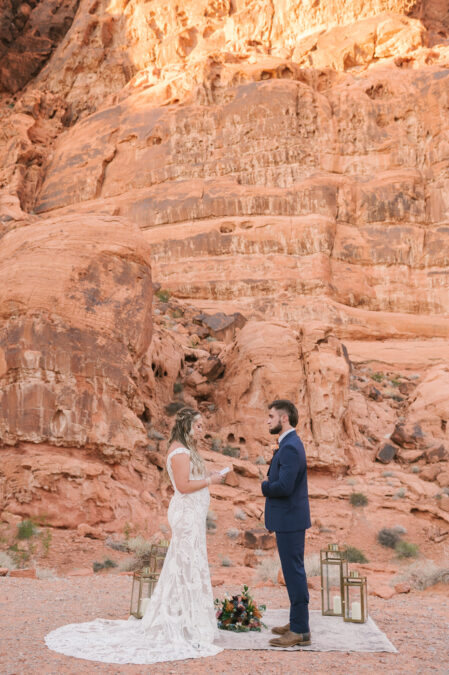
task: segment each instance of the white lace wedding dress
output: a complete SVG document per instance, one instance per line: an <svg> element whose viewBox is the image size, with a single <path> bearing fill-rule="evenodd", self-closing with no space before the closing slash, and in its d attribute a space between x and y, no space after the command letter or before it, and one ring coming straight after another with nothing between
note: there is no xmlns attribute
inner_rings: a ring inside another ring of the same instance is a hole
<svg viewBox="0 0 449 675"><path fill-rule="evenodd" d="M50 649L66 655L89 660L119 664L148 664L214 655L223 650L212 643L218 635L206 548L206 518L210 499L209 490L205 488L189 494L183 494L177 491L172 474L171 459L176 453L190 453L186 448L177 448L167 456L167 469L175 491L168 508L168 517L172 533L171 541L158 582L142 619L116 620L97 619L91 622L65 625L49 633L44 640ZM190 463L190 478L194 480Z"/></svg>

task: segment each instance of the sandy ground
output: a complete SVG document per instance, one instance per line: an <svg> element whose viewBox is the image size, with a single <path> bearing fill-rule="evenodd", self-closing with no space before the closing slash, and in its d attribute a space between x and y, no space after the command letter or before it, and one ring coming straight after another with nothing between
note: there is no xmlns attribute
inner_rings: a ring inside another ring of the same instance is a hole
<svg viewBox="0 0 449 675"><path fill-rule="evenodd" d="M106 618L127 618L131 577L112 573L106 575L39 580L7 578L0 579L0 675L75 675L96 673L146 675L156 673L167 674L190 673L245 673L295 674L303 672L344 674L351 673L382 673L406 674L449 673L449 596L447 586L435 587L426 591L416 591L387 600L370 597L370 615L399 650L399 654L323 653L300 653L264 651L247 652L229 651L211 658L145 666L121 666L91 662L63 656L48 650L44 642L45 634L58 626L68 623L90 620L98 616ZM255 598L271 607L288 607L285 588L279 587L263 587L254 590ZM225 584L215 589L215 594L221 597L225 591L237 591L238 587ZM318 591L311 591L311 608L318 609L320 604Z"/></svg>

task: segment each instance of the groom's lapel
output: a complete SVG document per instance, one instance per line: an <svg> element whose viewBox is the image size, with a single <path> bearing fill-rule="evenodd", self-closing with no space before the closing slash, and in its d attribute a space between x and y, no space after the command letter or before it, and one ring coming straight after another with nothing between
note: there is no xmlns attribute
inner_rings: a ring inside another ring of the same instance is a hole
<svg viewBox="0 0 449 675"><path fill-rule="evenodd" d="M280 447L278 446L274 452L271 459L269 464L269 468L267 474L267 476L269 476L273 461L275 457L279 451Z"/></svg>

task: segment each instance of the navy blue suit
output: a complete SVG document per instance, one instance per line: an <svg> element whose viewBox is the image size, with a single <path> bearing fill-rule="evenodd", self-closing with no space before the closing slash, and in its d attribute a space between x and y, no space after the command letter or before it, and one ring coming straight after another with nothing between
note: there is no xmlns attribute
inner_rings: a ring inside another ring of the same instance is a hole
<svg viewBox="0 0 449 675"><path fill-rule="evenodd" d="M285 581L291 604L290 613L290 630L297 633L309 633L309 617L308 610L309 596L304 565L305 530L311 526L307 481L307 467L304 446L294 429L283 438L278 449L274 454L267 476L268 480L262 483L262 492L266 498L265 511L265 525L267 529L276 533L277 544Z"/></svg>

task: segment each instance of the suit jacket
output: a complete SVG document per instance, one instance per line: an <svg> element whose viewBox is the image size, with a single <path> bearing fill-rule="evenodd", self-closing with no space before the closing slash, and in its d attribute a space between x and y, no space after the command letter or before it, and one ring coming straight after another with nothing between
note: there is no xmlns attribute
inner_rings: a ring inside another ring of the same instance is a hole
<svg viewBox="0 0 449 675"><path fill-rule="evenodd" d="M268 473L267 480L262 483L262 492L266 498L265 511L265 526L269 531L286 532L304 530L311 526L308 493L306 457L303 444L296 432L291 430L282 440L278 450L274 453Z"/></svg>

